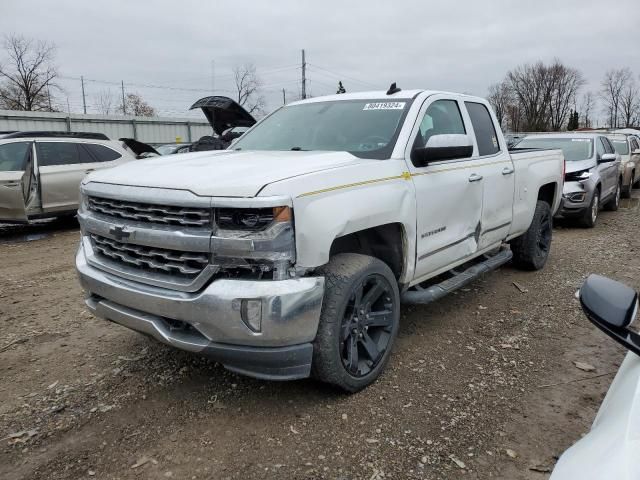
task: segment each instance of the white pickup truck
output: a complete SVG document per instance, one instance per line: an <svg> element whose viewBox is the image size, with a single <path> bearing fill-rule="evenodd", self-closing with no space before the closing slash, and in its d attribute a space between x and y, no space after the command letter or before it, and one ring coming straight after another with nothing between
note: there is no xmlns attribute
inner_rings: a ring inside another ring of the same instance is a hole
<svg viewBox="0 0 640 480"><path fill-rule="evenodd" d="M392 86L389 91L334 95L291 103L260 121L226 151L192 153L134 163L90 174L82 183L79 216L83 238L75 260L88 307L97 315L178 348L211 356L230 370L260 378L286 380L311 376L353 393L374 381L387 363L398 328L401 302L426 304L511 260L518 267L533 270L542 268L550 250L553 215L560 205L565 161L560 150L532 150L510 153L487 101L462 94L417 90L404 91Z"/></svg>

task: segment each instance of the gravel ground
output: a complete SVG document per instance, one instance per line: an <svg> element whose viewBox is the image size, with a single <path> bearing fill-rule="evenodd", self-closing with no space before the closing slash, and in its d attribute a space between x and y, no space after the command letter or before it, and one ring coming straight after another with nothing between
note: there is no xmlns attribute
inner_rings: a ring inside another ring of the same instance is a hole
<svg viewBox="0 0 640 480"><path fill-rule="evenodd" d="M84 309L72 262L78 239L77 226L65 221L25 228L0 227L2 278L0 288L0 479L150 478L279 479L545 479L560 453L586 432L625 352L595 329L583 316L572 294L590 272L602 273L639 288L640 251L638 199L625 200L617 213L603 212L595 229L587 230L566 225L555 228L551 259L542 272L520 272L508 266L428 307L403 307L399 339L387 371L375 385L351 397L309 380L285 383L269 383L236 376L209 360L171 349L121 327L94 318ZM596 370L588 372L576 368L574 361L590 363Z"/></svg>

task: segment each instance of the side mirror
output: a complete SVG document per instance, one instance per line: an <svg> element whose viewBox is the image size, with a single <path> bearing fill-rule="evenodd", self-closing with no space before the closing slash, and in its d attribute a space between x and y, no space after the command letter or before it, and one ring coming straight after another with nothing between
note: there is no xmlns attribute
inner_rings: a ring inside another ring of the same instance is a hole
<svg viewBox="0 0 640 480"><path fill-rule="evenodd" d="M602 155L598 161L598 163L608 163L613 162L617 160L617 155L613 153L606 153Z"/></svg>
<svg viewBox="0 0 640 480"><path fill-rule="evenodd" d="M638 293L631 288L621 283L599 275L591 274L579 290L579 299L583 310L590 321L606 334L636 354L640 355L640 335L628 328L635 318L638 310Z"/></svg>
<svg viewBox="0 0 640 480"><path fill-rule="evenodd" d="M426 147L419 147L414 149L411 155L412 161L418 166L425 166L430 162L454 159L470 158L473 153L473 144L469 136L465 134L441 134L431 136L427 142Z"/></svg>
<svg viewBox="0 0 640 480"><path fill-rule="evenodd" d="M640 148L638 148L634 150L633 149L632 154L640 154Z"/></svg>

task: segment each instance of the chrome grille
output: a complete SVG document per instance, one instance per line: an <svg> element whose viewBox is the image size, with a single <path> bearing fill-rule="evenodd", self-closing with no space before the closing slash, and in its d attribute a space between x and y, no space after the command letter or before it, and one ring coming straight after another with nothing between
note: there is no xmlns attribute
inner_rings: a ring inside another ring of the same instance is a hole
<svg viewBox="0 0 640 480"><path fill-rule="evenodd" d="M103 256L124 266L136 268L150 272L162 273L192 277L197 276L207 265L209 261L207 253L195 252L184 252L132 244L124 243L95 234L90 234L91 241L94 251Z"/></svg>
<svg viewBox="0 0 640 480"><path fill-rule="evenodd" d="M159 205L110 199L93 196L88 196L88 209L97 213L117 218L163 225L175 225L198 228L207 227L211 226L211 210L206 208L201 208Z"/></svg>

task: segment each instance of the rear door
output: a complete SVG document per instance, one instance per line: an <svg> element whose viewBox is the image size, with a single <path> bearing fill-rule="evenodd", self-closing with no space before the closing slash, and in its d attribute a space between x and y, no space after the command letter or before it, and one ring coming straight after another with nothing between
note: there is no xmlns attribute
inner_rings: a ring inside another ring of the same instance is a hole
<svg viewBox="0 0 640 480"><path fill-rule="evenodd" d="M18 141L0 145L0 220L7 221L27 221L27 208L34 196L34 184L32 142Z"/></svg>
<svg viewBox="0 0 640 480"><path fill-rule="evenodd" d="M36 141L36 155L38 164L42 206L44 213L66 212L77 209L79 197L79 186L82 179L88 172L94 169L94 162L89 152L80 148L79 144L66 141Z"/></svg>
<svg viewBox="0 0 640 480"><path fill-rule="evenodd" d="M470 120L476 144L474 151L475 157L484 161L479 173L483 178L484 185L483 192L481 226L478 249L483 249L500 242L506 238L510 230L513 214L513 203L515 183L515 169L506 145L495 129L496 122L486 105L478 102L464 101Z"/></svg>

